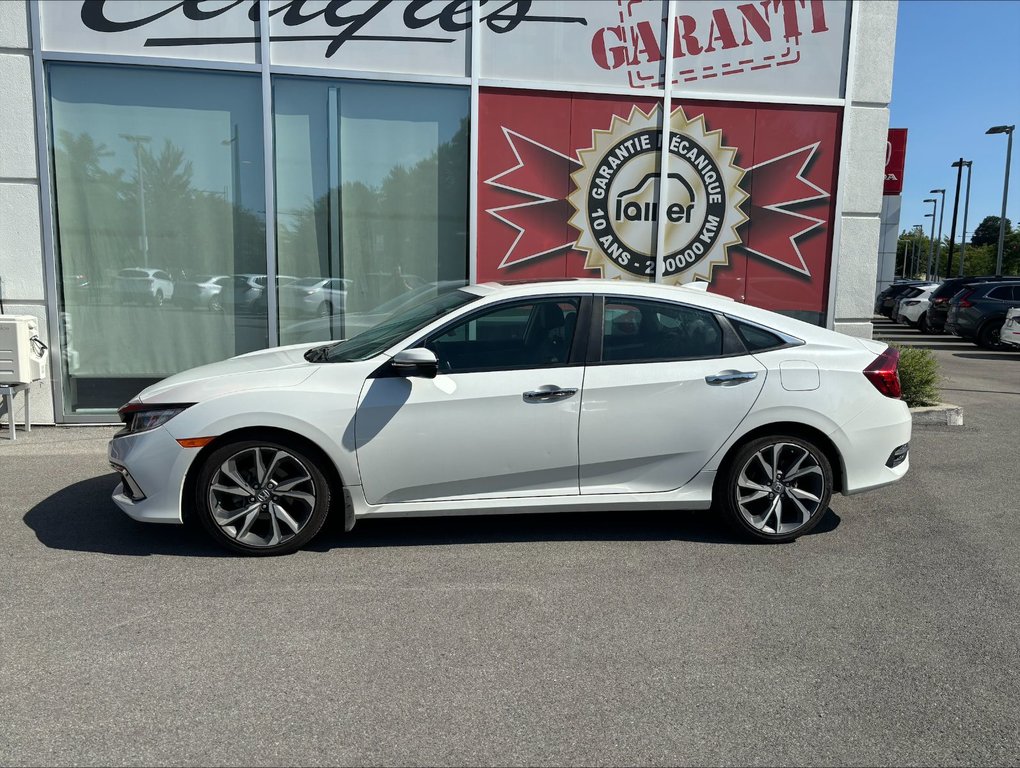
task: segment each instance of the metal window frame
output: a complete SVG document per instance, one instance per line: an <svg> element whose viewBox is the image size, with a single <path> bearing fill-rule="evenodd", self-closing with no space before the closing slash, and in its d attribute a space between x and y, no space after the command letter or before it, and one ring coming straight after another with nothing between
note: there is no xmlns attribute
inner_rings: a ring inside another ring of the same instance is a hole
<svg viewBox="0 0 1020 768"><path fill-rule="evenodd" d="M666 40L663 87L639 88L483 77L482 68L484 37L480 12L472 12L465 76L458 76L274 64L271 55L268 2L259 2L257 62L251 63L184 57L178 58L50 50L42 49L40 3L54 0L28 0L41 217L46 315L51 334L60 334L56 249L56 228L46 71L47 62L142 66L200 71L240 72L260 75L266 220L266 283L274 286L277 269L275 190L275 133L273 106L273 76L281 76L461 86L469 88L470 141L469 146L467 276L472 283L477 281L478 239L479 102L481 89L533 90L565 95L584 94L656 99L662 114L661 169L668 170L669 115L673 103L686 99L704 101L842 107L839 172L837 176L826 326L833 327L837 278L836 259L841 243L842 182L847 172L846 107L850 104L860 0L848 0L849 43L845 52L845 83L841 98L707 92L686 93L669 82L675 20L677 16L676 0L664 0ZM61 341L50 348L55 423L118 423L115 413L66 413L63 386L65 372L61 353ZM267 298L269 344L279 344L279 315L275 289ZM663 280L665 225L661 216L655 229L656 255L655 283ZM659 202L661 211L666 186L660 183ZM473 8L480 9L480 0L472 0Z"/></svg>

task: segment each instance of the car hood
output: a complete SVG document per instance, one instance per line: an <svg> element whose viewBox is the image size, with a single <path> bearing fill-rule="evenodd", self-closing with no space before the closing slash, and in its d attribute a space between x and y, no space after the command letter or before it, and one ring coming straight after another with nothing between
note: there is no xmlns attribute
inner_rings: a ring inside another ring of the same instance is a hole
<svg viewBox="0 0 1020 768"><path fill-rule="evenodd" d="M314 344L306 343L257 351L188 370L171 376L152 385L141 392L136 399L148 403L171 402L198 402L225 393L246 390L295 386L309 377L320 364L310 363L304 359L304 352L320 344Z"/></svg>

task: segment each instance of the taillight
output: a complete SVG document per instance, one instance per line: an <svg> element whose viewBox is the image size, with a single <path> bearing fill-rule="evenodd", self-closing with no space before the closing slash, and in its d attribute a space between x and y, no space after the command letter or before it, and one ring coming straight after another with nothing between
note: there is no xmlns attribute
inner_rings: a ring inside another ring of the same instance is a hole
<svg viewBox="0 0 1020 768"><path fill-rule="evenodd" d="M948 304L949 298L947 297L940 297L933 300L933 304L938 305Z"/></svg>
<svg viewBox="0 0 1020 768"><path fill-rule="evenodd" d="M963 308L963 309L972 307L973 303L968 300L969 296L970 296L974 293L973 289L968 290L962 295L957 303L959 308Z"/></svg>
<svg viewBox="0 0 1020 768"><path fill-rule="evenodd" d="M899 351L892 347L888 347L885 351L874 360L863 372L865 376L881 394L891 398L901 398L901 387L898 372L898 362L900 355Z"/></svg>

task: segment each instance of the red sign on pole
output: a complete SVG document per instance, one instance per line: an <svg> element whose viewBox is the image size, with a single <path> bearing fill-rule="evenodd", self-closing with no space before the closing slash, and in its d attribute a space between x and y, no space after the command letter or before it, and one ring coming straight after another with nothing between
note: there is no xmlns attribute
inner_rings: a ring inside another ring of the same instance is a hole
<svg viewBox="0 0 1020 768"><path fill-rule="evenodd" d="M888 133L884 182L884 195L898 195L902 194L907 138L907 129L891 128Z"/></svg>

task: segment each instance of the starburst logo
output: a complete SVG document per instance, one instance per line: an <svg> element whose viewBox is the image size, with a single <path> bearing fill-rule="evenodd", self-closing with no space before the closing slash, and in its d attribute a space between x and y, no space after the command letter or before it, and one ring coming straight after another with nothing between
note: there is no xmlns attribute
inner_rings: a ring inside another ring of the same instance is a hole
<svg viewBox="0 0 1020 768"><path fill-rule="evenodd" d="M680 107L671 114L668 146L670 161L664 179L660 167L662 133L657 109L646 112L635 106L627 119L615 115L608 130L593 130L591 147L579 151L580 168L571 175L577 189L568 197L575 210L569 223L581 233L575 247L587 253L586 268L599 268L606 277L652 277L655 272L655 243L659 218L664 218L665 236L664 281L687 282L696 278L711 280L713 267L728 264L727 248L741 243L736 229L747 219L740 207L748 196L739 185L745 172L735 164L736 149L723 144L721 130L707 131L703 115L689 121ZM662 184L666 195L659 195Z"/></svg>

